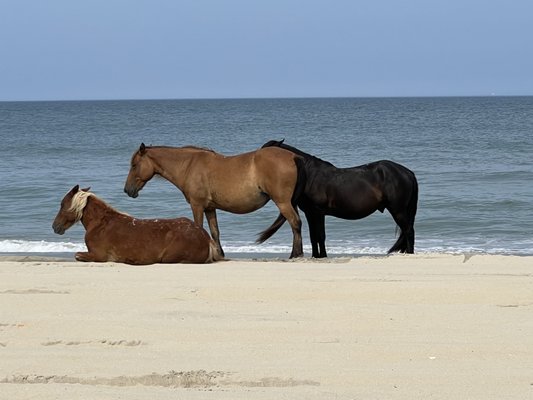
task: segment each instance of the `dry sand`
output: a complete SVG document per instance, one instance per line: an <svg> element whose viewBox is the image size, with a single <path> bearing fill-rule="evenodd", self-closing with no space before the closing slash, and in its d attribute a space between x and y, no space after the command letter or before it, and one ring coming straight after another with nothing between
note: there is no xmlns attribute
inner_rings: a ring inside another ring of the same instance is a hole
<svg viewBox="0 0 533 400"><path fill-rule="evenodd" d="M95 264L33 259L0 259L0 399L395 399L533 399L533 257L440 255L418 255L291 262L237 260L208 265L161 265L138 267L107 263Z"/></svg>

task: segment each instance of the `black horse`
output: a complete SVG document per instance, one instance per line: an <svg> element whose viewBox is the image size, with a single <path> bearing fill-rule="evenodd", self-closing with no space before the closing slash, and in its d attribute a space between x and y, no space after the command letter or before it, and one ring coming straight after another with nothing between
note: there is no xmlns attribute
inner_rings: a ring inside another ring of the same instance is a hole
<svg viewBox="0 0 533 400"><path fill-rule="evenodd" d="M262 147L276 146L293 152L304 158L306 181L304 192L299 198L297 205L305 214L308 222L312 249L312 256L318 258L327 256L325 246L325 215L331 215L339 218L356 220L366 217L377 210L381 212L388 210L401 231L400 236L388 252L413 253L415 237L414 224L418 199L418 184L414 173L405 167L392 161L384 160L350 168L338 168L330 163L283 143L283 141L272 141L265 143ZM274 223L259 235L257 242L262 243L273 235L285 223L285 218L280 214Z"/></svg>

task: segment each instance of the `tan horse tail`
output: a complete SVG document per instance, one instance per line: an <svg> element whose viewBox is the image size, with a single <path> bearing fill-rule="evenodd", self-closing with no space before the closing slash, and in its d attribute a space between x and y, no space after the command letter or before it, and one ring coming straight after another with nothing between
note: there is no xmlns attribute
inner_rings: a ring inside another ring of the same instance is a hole
<svg viewBox="0 0 533 400"><path fill-rule="evenodd" d="M304 191L306 183L306 177L304 161L303 157L295 155L294 159L297 169L297 180L296 184L291 200L293 206L297 211L297 204L300 197ZM280 213L277 218L272 225L260 233L256 243L262 243L269 239L273 235L278 231L285 222L286 218Z"/></svg>
<svg viewBox="0 0 533 400"><path fill-rule="evenodd" d="M206 263L210 263L218 261L224 260L224 257L220 252L214 240L210 239L209 246L209 252L208 257L206 261Z"/></svg>

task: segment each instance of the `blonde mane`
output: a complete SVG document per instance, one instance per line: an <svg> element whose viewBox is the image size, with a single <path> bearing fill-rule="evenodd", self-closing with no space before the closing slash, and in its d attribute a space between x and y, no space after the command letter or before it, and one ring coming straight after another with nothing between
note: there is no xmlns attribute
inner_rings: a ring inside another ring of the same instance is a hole
<svg viewBox="0 0 533 400"><path fill-rule="evenodd" d="M98 197L92 193L87 191L80 190L72 197L71 204L69 210L70 212L74 212L76 217L75 223L79 222L83 216L83 212L85 207L86 207L87 203L89 197L93 197L103 204L107 208L119 214L130 217L130 215L126 213L119 211L114 208L110 206Z"/></svg>
<svg viewBox="0 0 533 400"><path fill-rule="evenodd" d="M90 192L86 191L79 190L73 197L71 201L71 205L69 209L70 212L74 212L76 216L76 222L80 221L83 215L83 211L87 203L87 201L90 196L94 196L94 194Z"/></svg>

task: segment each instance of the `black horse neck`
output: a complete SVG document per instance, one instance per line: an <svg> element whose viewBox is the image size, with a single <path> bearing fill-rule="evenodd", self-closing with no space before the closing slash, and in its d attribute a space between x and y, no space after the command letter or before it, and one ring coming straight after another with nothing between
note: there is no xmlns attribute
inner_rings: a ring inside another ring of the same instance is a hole
<svg viewBox="0 0 533 400"><path fill-rule="evenodd" d="M290 151L298 155L303 157L305 160L316 161L326 164L333 167L335 166L329 162L312 155L304 152L296 148L291 146L284 143L279 143L278 145L279 147Z"/></svg>

